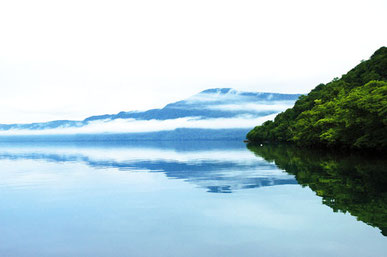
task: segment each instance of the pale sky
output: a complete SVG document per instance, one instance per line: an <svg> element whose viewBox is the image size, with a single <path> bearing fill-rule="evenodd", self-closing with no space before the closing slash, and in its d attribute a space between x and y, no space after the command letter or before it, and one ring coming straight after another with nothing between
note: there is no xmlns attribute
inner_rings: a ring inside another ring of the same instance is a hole
<svg viewBox="0 0 387 257"><path fill-rule="evenodd" d="M307 93L319 83L325 83L345 73L364 59L368 59L379 47L387 45L387 0L342 1L338 0L310 1L305 0L252 1L202 0L188 1L181 0L101 1L34 1L0 0L0 123L28 122L61 119L83 119L91 115L162 107L168 103L186 98L204 89L216 87L231 87L238 90L293 93Z"/></svg>

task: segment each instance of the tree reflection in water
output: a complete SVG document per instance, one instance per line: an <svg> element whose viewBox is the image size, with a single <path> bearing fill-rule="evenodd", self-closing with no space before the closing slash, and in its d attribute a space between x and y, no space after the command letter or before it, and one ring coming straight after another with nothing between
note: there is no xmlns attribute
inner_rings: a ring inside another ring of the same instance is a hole
<svg viewBox="0 0 387 257"><path fill-rule="evenodd" d="M332 208L334 212L338 212L349 213L365 223L374 227L378 227L383 235L387 237L387 163L386 159L375 155L356 153L336 153L321 150L303 149L289 145L266 145L262 146L248 145L248 149L267 161L275 163L278 167L295 176L299 184L311 188L318 196L322 197L322 203Z"/></svg>

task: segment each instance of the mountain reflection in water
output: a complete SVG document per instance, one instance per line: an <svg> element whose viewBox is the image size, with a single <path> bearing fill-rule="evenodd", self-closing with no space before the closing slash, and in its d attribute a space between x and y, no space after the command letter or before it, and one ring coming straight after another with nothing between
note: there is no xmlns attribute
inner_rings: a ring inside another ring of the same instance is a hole
<svg viewBox="0 0 387 257"><path fill-rule="evenodd" d="M355 156L330 155L322 152L306 152L286 146L247 147L242 141L144 141L138 142L121 141L103 142L26 142L0 143L0 256L19 257L79 256L102 257L108 256L209 257L215 256L232 257L238 256L251 257L259 256L318 257L361 257L365 256L384 257L387 249L386 239L374 225L385 233L386 201L384 162L376 158L366 159ZM347 213L334 213L330 208ZM316 194L323 197L323 204Z"/></svg>
<svg viewBox="0 0 387 257"><path fill-rule="evenodd" d="M320 151L309 149L305 150L289 145L272 145L258 146L250 145L247 147L259 157L264 159L270 163L274 163L279 168L295 176L297 182L303 186L307 186L313 190L318 196L322 197L322 203L332 208L334 212L338 212L349 213L354 216L359 220L374 227L378 227L383 235L387 237L387 160L381 157L366 155L358 153L334 153L320 150Z"/></svg>
<svg viewBox="0 0 387 257"><path fill-rule="evenodd" d="M298 184L293 176L279 170L276 166L265 161L260 158L252 158L241 142L232 142L226 143L222 141L175 143L171 142L145 142L127 142L122 144L112 143L83 143L78 145L62 143L53 147L49 144L45 144L13 145L0 145L0 159L10 159L15 160L19 159L40 160L55 162L82 162L93 168L116 168L122 171L129 170L142 170L150 172L163 172L168 178L181 179L207 189L208 192L217 193L230 193L234 190L289 184Z"/></svg>

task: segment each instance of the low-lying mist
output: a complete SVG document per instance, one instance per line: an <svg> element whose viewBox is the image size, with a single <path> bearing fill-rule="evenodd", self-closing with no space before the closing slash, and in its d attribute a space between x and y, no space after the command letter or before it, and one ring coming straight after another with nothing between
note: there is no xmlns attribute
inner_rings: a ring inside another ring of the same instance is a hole
<svg viewBox="0 0 387 257"><path fill-rule="evenodd" d="M81 134L119 133L153 132L160 131L173 130L179 128L189 128L212 129L224 129L247 128L251 128L262 123L267 120L275 118L275 114L259 117L255 117L248 115L240 116L233 118L225 118L203 119L199 117L191 117L163 120L146 120L122 119L95 121L81 127L62 127L51 129L41 129L37 130L23 129L13 129L0 131L0 135L6 136L7 135L58 135Z"/></svg>

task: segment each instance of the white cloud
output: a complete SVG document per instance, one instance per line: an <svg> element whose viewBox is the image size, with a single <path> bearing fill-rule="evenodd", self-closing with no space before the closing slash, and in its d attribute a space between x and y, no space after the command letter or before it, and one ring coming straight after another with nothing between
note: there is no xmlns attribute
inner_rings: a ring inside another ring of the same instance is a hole
<svg viewBox="0 0 387 257"><path fill-rule="evenodd" d="M196 94L193 96L189 97L186 101L189 103L203 103L210 102L218 100L227 101L239 101L243 100L246 101L247 97L241 96L239 91L238 91L234 89L229 90L227 93L221 93L220 89L214 92L206 92L198 94Z"/></svg>
<svg viewBox="0 0 387 257"><path fill-rule="evenodd" d="M230 104L224 104L209 106L207 106L207 108L217 110L238 111L252 112L273 111L279 112L291 107L294 105L294 101L288 101L288 104L287 104L283 102L270 102L252 103Z"/></svg>

